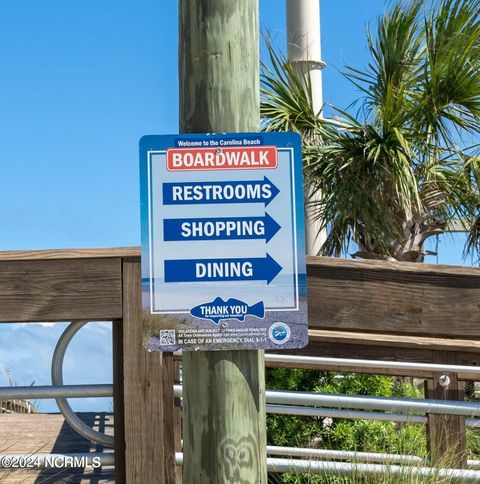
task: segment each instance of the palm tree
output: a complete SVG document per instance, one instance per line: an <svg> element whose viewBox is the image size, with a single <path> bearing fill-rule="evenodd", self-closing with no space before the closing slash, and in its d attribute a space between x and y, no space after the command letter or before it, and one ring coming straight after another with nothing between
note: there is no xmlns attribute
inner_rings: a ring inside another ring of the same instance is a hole
<svg viewBox="0 0 480 484"><path fill-rule="evenodd" d="M269 45L271 65L262 65L262 117L265 130L295 130L303 134L305 178L311 190L320 194L311 202L316 215L329 233L321 251L322 255L338 255L347 251L352 240L358 247L357 257L406 261L423 261L425 254L424 243L428 237L454 230L468 231L469 235L466 250L480 252L480 159L478 155L480 127L480 0L412 0L408 2L397 1L379 18L375 36L368 30L367 40L371 61L365 70L349 67L344 74L362 93L358 110L355 114L337 109L335 118L318 119L311 108L311 90L307 81L297 79L291 65Z"/></svg>

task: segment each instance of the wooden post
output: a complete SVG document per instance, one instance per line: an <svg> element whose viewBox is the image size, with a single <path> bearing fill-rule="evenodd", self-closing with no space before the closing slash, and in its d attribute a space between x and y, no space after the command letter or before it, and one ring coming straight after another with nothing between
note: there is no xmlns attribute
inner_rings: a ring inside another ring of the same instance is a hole
<svg viewBox="0 0 480 484"><path fill-rule="evenodd" d="M184 442L184 459L183 482L189 484L241 482L255 484L267 483L266 470L265 401L264 386L264 364L263 351L222 351L218 352L183 352L184 405L183 434ZM180 0L179 59L180 101L180 130L185 133L259 131L259 73L258 0Z"/></svg>
<svg viewBox="0 0 480 484"><path fill-rule="evenodd" d="M439 463L443 466L454 467L466 467L467 461L466 434L465 417L456 415L427 414L427 444L431 462L434 465ZM448 386L441 386L440 381L441 373L434 373L432 379L425 382L425 394L426 398L441 400L463 400L464 396L463 382L459 382L456 374L452 373L448 375L449 381ZM440 351L433 351L433 363L441 364L456 365L456 356L454 352Z"/></svg>
<svg viewBox="0 0 480 484"><path fill-rule="evenodd" d="M175 405L175 398L173 398L173 387L175 383L175 364L173 353L165 352L163 355L163 370L162 370L164 394L163 411L164 433L163 451L164 455L165 479L165 484L172 484L181 483L181 474L178 470L175 461L176 443L177 434L176 429L177 421L177 417Z"/></svg>
<svg viewBox="0 0 480 484"><path fill-rule="evenodd" d="M112 323L113 369L113 378L114 398L113 402L114 410L115 470L115 482L118 484L123 484L126 482L125 471L125 444L124 421L124 386L123 353L123 324L122 320L114 320Z"/></svg>
<svg viewBox="0 0 480 484"><path fill-rule="evenodd" d="M182 399L178 397L174 397L174 421L173 425L174 439L174 452L183 452L182 441ZM175 384L181 384L181 361L176 360L174 372ZM176 484L182 484L183 478L182 466L176 466Z"/></svg>
<svg viewBox="0 0 480 484"><path fill-rule="evenodd" d="M164 402L167 393L173 401L173 388L164 388L163 381L164 358L162 353L146 351L143 345L143 335L141 306L141 281L140 258L123 258L123 343L124 397L125 461L125 476L127 484L162 484L168 481L168 475L165 471L165 457L164 441L170 437L165 435Z"/></svg>

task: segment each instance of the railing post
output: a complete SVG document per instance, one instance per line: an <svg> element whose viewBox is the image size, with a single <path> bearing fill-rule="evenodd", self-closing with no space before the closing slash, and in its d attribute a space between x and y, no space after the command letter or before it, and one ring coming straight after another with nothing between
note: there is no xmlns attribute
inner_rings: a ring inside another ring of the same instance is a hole
<svg viewBox="0 0 480 484"><path fill-rule="evenodd" d="M177 467L175 461L175 454L177 442L177 429L176 420L177 418L175 404L175 399L173 395L173 389L175 382L176 364L173 353L169 352L163 352L163 383L164 393L163 410L164 432L164 441L163 445L165 476L165 484L181 484Z"/></svg>
<svg viewBox="0 0 480 484"><path fill-rule="evenodd" d="M115 483L122 484L126 483L125 468L125 437L124 414L124 392L123 349L123 320L114 320L112 323L112 343L113 365L113 399L114 421L115 469Z"/></svg>
<svg viewBox="0 0 480 484"><path fill-rule="evenodd" d="M146 351L143 345L143 333L141 307L141 281L140 258L123 258L123 356L124 384L125 452L126 484L165 484L166 478L164 452L165 433L164 410L165 392L169 393L173 401L173 390L164 388L163 379L164 361L162 353Z"/></svg>
<svg viewBox="0 0 480 484"><path fill-rule="evenodd" d="M176 397L174 399L174 426L175 452L182 452L182 403L180 398ZM175 384L181 384L181 360L175 360ZM177 484L182 484L183 480L183 470L181 466L176 466L176 476Z"/></svg>
<svg viewBox="0 0 480 484"><path fill-rule="evenodd" d="M427 414L427 445L432 465L439 463L444 467L466 467L467 459L465 416L451 415ZM441 400L464 400L464 389L463 382L458 381L456 372L447 375L440 373L432 373L432 379L425 381L425 398ZM433 363L456 365L456 353L445 351L433 351Z"/></svg>

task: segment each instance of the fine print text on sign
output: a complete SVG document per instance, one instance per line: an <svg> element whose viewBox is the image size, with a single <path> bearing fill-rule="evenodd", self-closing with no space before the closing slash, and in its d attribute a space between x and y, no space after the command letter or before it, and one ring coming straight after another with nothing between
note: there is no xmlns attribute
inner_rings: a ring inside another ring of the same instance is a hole
<svg viewBox="0 0 480 484"><path fill-rule="evenodd" d="M140 142L142 253L142 298L146 348L150 351L253 349L291 349L306 346L308 337L307 316L303 194L300 136L293 133L236 133L227 134L144 136Z"/></svg>

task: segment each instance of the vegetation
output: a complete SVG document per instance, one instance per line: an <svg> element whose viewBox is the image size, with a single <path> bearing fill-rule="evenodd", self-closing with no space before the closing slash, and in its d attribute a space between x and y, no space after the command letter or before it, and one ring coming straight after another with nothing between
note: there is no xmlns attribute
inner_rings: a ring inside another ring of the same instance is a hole
<svg viewBox="0 0 480 484"><path fill-rule="evenodd" d="M398 423L386 421L334 419L319 417L309 417L287 416L268 414L267 419L267 440L269 445L342 450L347 451L398 454L427 457L426 430L424 425ZM412 398L423 398L423 388L415 387L409 380L377 375L353 374L343 374L293 369L268 369L266 377L266 387L271 388L327 393ZM447 478L441 480L437 475L431 478L421 477L407 473L403 476L383 474L379 477L368 477L359 475L343 476L302 475L290 473L269 476L271 484L290 483L300 484L381 483L445 483L454 482ZM478 459L480 454L480 433L473 429L467 429L467 443L471 459ZM456 456L446 456L436 467L456 467ZM419 467L420 463L413 466Z"/></svg>
<svg viewBox="0 0 480 484"><path fill-rule="evenodd" d="M401 449L406 453L414 455L425 455L426 451L425 432L421 425L405 424L400 425L393 422L334 420L326 418L268 415L268 423L267 438L271 445L307 447L319 447L327 449L340 449L348 451L382 452L399 453ZM267 371L266 388L281 388L290 390L307 391L334 394L342 394L421 398L424 393L404 381L385 376L358 374L338 374L327 372L291 369L276 369Z"/></svg>
<svg viewBox="0 0 480 484"><path fill-rule="evenodd" d="M295 484L299 483L306 484L455 484L463 484L469 482L475 482L471 479L464 479L443 474L441 468L436 466L430 474L420 473L422 465L417 465L409 467L405 466L401 468L402 473L394 473L385 468L374 475L368 474L362 471L361 467L355 468L355 462L352 475L348 476L336 475L320 475L309 474L284 476L271 476L270 480L270 484L280 484L288 483ZM453 467L445 463L444 468Z"/></svg>
<svg viewBox="0 0 480 484"><path fill-rule="evenodd" d="M347 253L352 243L358 248L353 257L401 261L422 262L427 254L424 243L429 237L457 230L467 231L468 235L465 251L480 254L480 51L480 0L396 0L378 20L375 30L366 32L370 59L367 68L347 67L344 75L358 88L359 98L346 109L331 107L334 116L322 118L312 110L310 78L299 79L291 65L267 42L271 61L262 65L262 92L261 113L264 130L301 132L304 145L304 171L310 205L328 236L320 254L337 256ZM275 445L330 448L348 450L426 455L425 429L421 426L369 421L354 421L268 415L268 443ZM298 370L277 369L268 371L266 387L319 392L390 396L418 396L421 392L407 381L386 377L358 375L339 375ZM450 482L450 478L383 475L379 478L326 476L304 476L285 474L280 477L271 475L272 482L345 483ZM479 454L478 433L469 431L468 442L472 453Z"/></svg>
<svg viewBox="0 0 480 484"><path fill-rule="evenodd" d="M335 117L322 120L312 111L310 81L297 78L291 65L269 46L271 66L263 65L261 111L265 130L294 130L303 133L306 179L315 198L310 199L313 210L327 232L327 239L320 252L325 255L337 255L347 252L352 240L358 247L357 257L406 261L423 261L425 254L424 243L429 236L446 233L456 225L469 232L467 250L480 251L480 161L478 157L480 122L480 0L412 0L408 2L399 1L379 18L375 34L367 32L367 44L371 59L366 70L348 66L345 75L359 89L358 110L355 114L334 107Z"/></svg>
<svg viewBox="0 0 480 484"><path fill-rule="evenodd" d="M336 419L317 417L305 417L274 415L267 415L267 440L270 445L330 449L364 452L395 453L422 456L426 456L426 444L425 427L413 424L398 424L394 422ZM422 398L422 392L404 381L384 376L357 374L341 374L293 369L268 369L266 383L267 388L281 388L290 390L311 391L325 393ZM362 482L345 478L338 480L323 476L304 476L292 474L272 477L272 482L312 483L335 482Z"/></svg>

